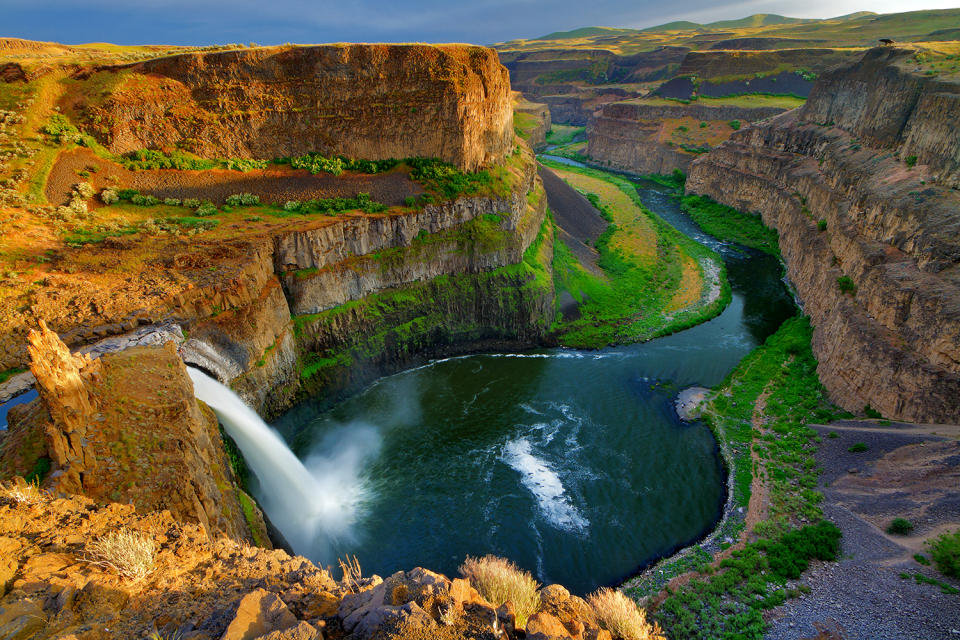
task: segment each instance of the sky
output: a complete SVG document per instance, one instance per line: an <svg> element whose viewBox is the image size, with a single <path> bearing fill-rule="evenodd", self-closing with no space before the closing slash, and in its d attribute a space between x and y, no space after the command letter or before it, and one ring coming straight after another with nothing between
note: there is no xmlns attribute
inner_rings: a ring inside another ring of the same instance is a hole
<svg viewBox="0 0 960 640"><path fill-rule="evenodd" d="M518 38L536 37L555 31L595 25L640 28L675 20L702 22L737 18L756 13L773 13L795 17L831 17L864 10L885 13L960 6L960 0L753 0L664 2L656 0L229 0L0 0L0 36L60 42L71 44L102 41L123 44L155 44L192 45L255 42L259 44L346 42L465 42L488 44Z"/></svg>

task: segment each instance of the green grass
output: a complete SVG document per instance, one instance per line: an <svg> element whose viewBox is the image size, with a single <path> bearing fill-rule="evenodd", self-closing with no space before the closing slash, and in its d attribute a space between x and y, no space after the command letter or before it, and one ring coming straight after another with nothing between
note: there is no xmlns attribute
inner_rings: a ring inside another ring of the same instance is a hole
<svg viewBox="0 0 960 640"><path fill-rule="evenodd" d="M580 348L599 348L607 345L647 340L687 328L717 315L731 299L722 262L714 252L684 235L647 209L642 203L633 183L619 176L595 169L572 167L544 160L544 165L608 181L625 193L640 210L646 222L651 223L657 235L656 259L651 263L613 248L612 243L618 234L630 231L611 224L594 244L599 254L598 265L607 277L601 278L584 268L562 242L557 241L554 251L553 268L557 291L567 291L579 304L580 318L556 322L553 329L562 345ZM684 253L700 263L710 260L720 269L721 291L719 298L711 303L671 312L665 311L676 293L681 280L681 262ZM591 200L603 210L605 204L592 194Z"/></svg>
<svg viewBox="0 0 960 640"><path fill-rule="evenodd" d="M14 367L1 372L0 373L0 384L4 383L13 376L26 371L26 368Z"/></svg>
<svg viewBox="0 0 960 640"><path fill-rule="evenodd" d="M809 347L812 330L807 318L797 317L784 323L766 342L748 355L712 395L704 417L716 434L734 475L734 508L747 506L754 471L764 474L769 490L770 507L768 519L757 525L755 532L762 537L724 561L713 575L697 577L675 593L669 595L653 615L672 640L729 638L760 640L766 626L761 613L798 593L785 589L785 581L801 574L811 558L836 559L839 533L833 525L823 521L819 506L822 496L816 489L817 473L813 458L817 433L805 423L832 419L834 412L816 375L816 362ZM762 436L754 430L751 422L756 402L764 391L768 392L765 411L768 433ZM642 583L626 587L628 593L638 598L651 593ZM755 470L750 453L752 445L763 465ZM724 531L722 535L738 535L743 523Z"/></svg>
<svg viewBox="0 0 960 640"><path fill-rule="evenodd" d="M777 231L764 225L761 217L757 214L745 213L717 202L706 196L690 195L684 196L685 176L678 170L669 175L650 175L645 178L672 189L674 197L680 200L680 207L702 230L718 239L739 244L759 250L779 258L780 254Z"/></svg>
<svg viewBox="0 0 960 640"><path fill-rule="evenodd" d="M548 144L561 146L569 144L576 139L581 138L585 135L585 127L556 124L552 124L551 128L546 135L546 140Z"/></svg>

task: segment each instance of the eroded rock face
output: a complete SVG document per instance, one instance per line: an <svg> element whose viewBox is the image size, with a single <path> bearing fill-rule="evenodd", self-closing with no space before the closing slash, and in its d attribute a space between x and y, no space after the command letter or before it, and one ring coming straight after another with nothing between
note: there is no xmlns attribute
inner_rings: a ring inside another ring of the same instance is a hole
<svg viewBox="0 0 960 640"><path fill-rule="evenodd" d="M200 523L209 534L220 532L239 540L252 539L225 456L216 416L196 401L190 379L173 343L152 347L135 347L91 361L88 356L73 355L55 333L44 327L30 335L31 366L41 397L34 405L12 415L9 428L16 446L4 446L0 459L4 474L25 473L38 457L47 456L52 470L44 485L56 493L85 495L101 502L129 502L146 511L166 509L183 521ZM23 445L39 439L43 442L32 449Z"/></svg>
<svg viewBox="0 0 960 640"><path fill-rule="evenodd" d="M730 140L692 164L686 188L743 210L761 212L765 223L777 229L789 276L815 328L812 347L819 362L818 372L833 400L850 411L862 411L867 403L887 417L920 422L954 422L960 414L960 206L960 193L948 187L956 170L956 144L935 155L935 136L924 134L926 162L912 167L896 159L916 150L920 134L958 122L960 102L943 99L954 110L934 115L923 108L925 95L934 100L943 84L905 71L900 64L906 54L891 49L867 52L863 64L826 75L803 108L734 134Z"/></svg>
<svg viewBox="0 0 960 640"><path fill-rule="evenodd" d="M145 148L186 147L204 157L272 158L313 152L374 160L415 156L439 157L463 169L475 169L499 160L512 148L513 134L509 76L491 49L465 45L350 45L292 46L178 55L96 72L92 81L114 83L112 94L100 104L86 106L88 129L117 154Z"/></svg>
<svg viewBox="0 0 960 640"><path fill-rule="evenodd" d="M720 107L696 105L662 106L626 101L608 104L596 113L587 126L588 149L587 154L598 163L616 169L638 174L667 174L676 169L687 170L696 155L679 147L666 145L668 129L674 128L685 118L691 118L697 121L722 121L739 120L751 122L782 113L784 109L772 107L747 108L726 106Z"/></svg>

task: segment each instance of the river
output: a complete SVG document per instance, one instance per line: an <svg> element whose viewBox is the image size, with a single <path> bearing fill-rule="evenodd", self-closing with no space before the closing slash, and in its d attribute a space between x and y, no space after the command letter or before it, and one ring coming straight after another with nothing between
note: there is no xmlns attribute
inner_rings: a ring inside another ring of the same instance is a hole
<svg viewBox="0 0 960 640"><path fill-rule="evenodd" d="M289 411L273 424L310 471L354 497L336 537L327 536L295 550L326 565L347 554L357 555L365 572L385 575L420 565L453 576L466 555L496 554L510 558L545 583L561 583L578 595L623 580L643 566L710 532L720 516L726 491L723 467L714 438L705 424L680 422L673 404L678 391L690 385L718 385L742 358L796 311L782 280L780 263L769 255L720 242L702 233L660 186L638 180L638 191L646 206L686 234L718 251L726 264L733 300L721 315L690 330L641 344L585 352L563 349L477 355L442 360L383 379L329 410L308 400Z"/></svg>

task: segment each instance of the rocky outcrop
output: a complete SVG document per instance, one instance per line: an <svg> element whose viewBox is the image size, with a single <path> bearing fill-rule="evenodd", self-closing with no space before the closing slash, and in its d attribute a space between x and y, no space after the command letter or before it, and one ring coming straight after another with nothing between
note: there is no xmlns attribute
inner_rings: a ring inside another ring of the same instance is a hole
<svg viewBox="0 0 960 640"><path fill-rule="evenodd" d="M869 51L858 64L826 74L819 80L800 116L802 122L827 124L839 127L867 145L879 148L895 150L901 159L912 157L942 183L952 186L960 186L960 129L954 116L960 112L960 84L913 72L912 50L884 47Z"/></svg>
<svg viewBox="0 0 960 640"><path fill-rule="evenodd" d="M696 155L668 140L670 123L675 127L687 118L695 122L726 122L732 120L751 122L782 113L785 109L769 107L753 108L727 106L685 105L664 105L645 103L641 101L625 101L607 104L591 118L587 127L587 153L594 162L619 170L639 174L666 174L678 169L686 171Z"/></svg>
<svg viewBox="0 0 960 640"><path fill-rule="evenodd" d="M501 160L512 147L513 135L509 77L491 49L462 45L363 45L359 44L260 48L184 54L155 59L130 66L100 68L85 81L113 85L111 93L100 101L76 107L88 130L116 154L147 148L185 148L205 157L273 158L314 152L375 160L415 156L439 157L463 169L475 169Z"/></svg>
<svg viewBox="0 0 960 640"><path fill-rule="evenodd" d="M514 122L518 133L533 149L538 150L546 145L546 135L550 131L552 122L549 109L546 104L525 100L519 92L514 92Z"/></svg>
<svg viewBox="0 0 960 640"><path fill-rule="evenodd" d="M414 638L508 640L613 640L587 602L555 584L540 589L540 606L524 625L518 623L512 603L491 604L468 579L451 578L419 567L387 577L347 575L338 581L303 557L291 557L285 551L256 548L224 537L212 537L198 525L179 522L166 512L138 514L130 504L98 505L80 495L60 500L48 494L26 494L0 486L0 629L11 639L85 638L95 640L111 638L180 637L196 640L316 640L346 638L357 640L410 640ZM100 563L91 551L96 541L116 532L129 533L154 543L152 566L143 578L134 581L119 574L124 562Z"/></svg>
<svg viewBox="0 0 960 640"><path fill-rule="evenodd" d="M941 131L948 135L960 112L932 113L920 106L946 95L943 105L960 106L940 81L904 71L905 53L886 49L867 52L864 63L826 75L804 107L733 135L729 141L691 165L687 186L689 192L705 194L739 209L761 212L765 222L778 230L789 277L814 325L813 348L819 362L818 373L834 401L851 411L862 411L867 404L890 418L923 422L956 422L960 410L960 195L949 187L955 174L955 147L939 145L930 132ZM923 148L928 162L900 163L896 157Z"/></svg>
<svg viewBox="0 0 960 640"><path fill-rule="evenodd" d="M200 523L208 532L220 532L239 540L252 539L226 459L216 416L194 399L193 386L172 342L162 347L136 347L93 360L87 355L73 355L54 333L44 326L30 336L31 369L36 379L41 399L10 413L9 434L0 453L0 467L5 475L28 473L42 457L51 467L43 486L60 494L82 494L102 502L127 501L146 511L167 509L180 520ZM253 524L262 529L262 521Z"/></svg>

